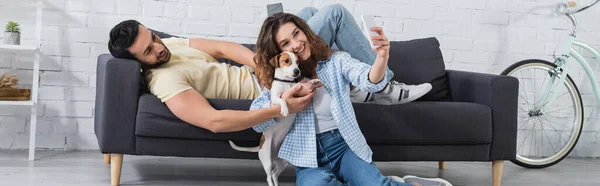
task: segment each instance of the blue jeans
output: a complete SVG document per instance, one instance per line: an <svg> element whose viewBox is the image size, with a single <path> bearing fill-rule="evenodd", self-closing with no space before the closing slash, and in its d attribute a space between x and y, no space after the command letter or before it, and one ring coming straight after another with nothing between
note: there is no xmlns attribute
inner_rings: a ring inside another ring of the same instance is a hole
<svg viewBox="0 0 600 186"><path fill-rule="evenodd" d="M374 64L377 53L371 49L368 38L363 33L355 20L351 14L343 5L337 4L332 4L321 9L320 11L313 7L304 8L297 13L297 16L305 20L313 32L320 36L330 47L344 51L349 53L352 57L370 65ZM393 73L388 67L387 71L388 75L387 76L388 80L392 80Z"/></svg>
<svg viewBox="0 0 600 186"><path fill-rule="evenodd" d="M380 171L375 167L374 163L368 163L356 156L353 152L347 145L338 130L334 130L317 134L317 150L318 168L314 168L296 167L296 186L325 186L356 185L360 186L364 185L373 186L412 186L412 184L396 182L382 175Z"/></svg>

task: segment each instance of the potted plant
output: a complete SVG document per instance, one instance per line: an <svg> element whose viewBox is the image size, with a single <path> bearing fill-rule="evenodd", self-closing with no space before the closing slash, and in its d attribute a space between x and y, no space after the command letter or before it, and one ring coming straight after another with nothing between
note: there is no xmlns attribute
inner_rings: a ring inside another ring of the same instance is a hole
<svg viewBox="0 0 600 186"><path fill-rule="evenodd" d="M20 45L20 26L17 22L9 21L6 26L6 29L4 35L4 44L15 45Z"/></svg>

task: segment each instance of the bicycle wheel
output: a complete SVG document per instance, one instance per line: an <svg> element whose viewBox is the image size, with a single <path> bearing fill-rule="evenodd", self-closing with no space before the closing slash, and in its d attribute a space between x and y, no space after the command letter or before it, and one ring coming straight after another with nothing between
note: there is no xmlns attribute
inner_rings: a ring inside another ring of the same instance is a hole
<svg viewBox="0 0 600 186"><path fill-rule="evenodd" d="M519 80L517 152L516 160L510 160L514 163L520 166L528 168L543 168L551 166L559 162L569 155L575 146L580 136L583 125L583 116L584 114L582 100L578 89L572 79L568 74L563 84L558 86L558 81L560 74L554 73L556 65L547 61L535 59L531 59L518 62L512 65L502 72L502 75L507 75L515 77ZM558 94L556 100L549 105L545 111L540 109L540 105L549 104L547 103L540 103L536 105L536 101L543 95L551 81L552 77L557 77L553 84L554 88L550 90L550 94Z"/></svg>

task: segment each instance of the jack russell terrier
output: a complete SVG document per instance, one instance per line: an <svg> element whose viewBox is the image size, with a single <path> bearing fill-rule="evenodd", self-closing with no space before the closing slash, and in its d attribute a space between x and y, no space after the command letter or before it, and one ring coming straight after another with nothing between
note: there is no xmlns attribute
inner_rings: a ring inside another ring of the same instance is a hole
<svg viewBox="0 0 600 186"><path fill-rule="evenodd" d="M233 149L246 152L257 152L260 160L267 175L267 181L270 186L278 186L278 177L284 170L288 163L287 161L278 157L278 153L282 143L287 134L293 125L296 114L290 114L286 102L280 97L283 93L297 84L301 78L301 72L299 68L298 58L293 52L283 52L270 60L270 65L274 67L274 75L271 87L271 100L272 104L281 106L281 117L276 118L277 124L271 126L264 131L258 147L242 147L235 145L231 140L229 142ZM310 89L315 90L319 87L323 86L322 82L317 79L313 79L307 82Z"/></svg>

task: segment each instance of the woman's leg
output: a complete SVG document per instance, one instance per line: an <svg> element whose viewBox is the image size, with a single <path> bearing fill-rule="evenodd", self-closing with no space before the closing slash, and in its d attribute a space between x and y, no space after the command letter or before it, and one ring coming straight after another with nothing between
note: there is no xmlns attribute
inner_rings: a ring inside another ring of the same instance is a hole
<svg viewBox="0 0 600 186"><path fill-rule="evenodd" d="M341 158L340 164L339 171L340 178L350 185L367 185L390 186L415 186L412 184L402 182L398 182L391 179L382 175L380 171L375 167L374 163L368 163L361 159L357 156L349 149Z"/></svg>
<svg viewBox="0 0 600 186"><path fill-rule="evenodd" d="M296 167L296 186L314 186L321 185L326 186L324 185L331 186L341 186L344 184L340 183L334 173L330 169L323 167L316 168L312 168Z"/></svg>
<svg viewBox="0 0 600 186"><path fill-rule="evenodd" d="M323 8L312 15L307 21L307 23L316 34L317 34L330 46L336 45L339 49L347 52L354 58L358 59L358 60L368 64L373 65L377 54L372 50L368 40L349 11L342 5L338 4L333 4ZM388 69L388 79L392 78L394 73Z"/></svg>
<svg viewBox="0 0 600 186"><path fill-rule="evenodd" d="M304 20L306 22L315 15L318 11L319 10L313 7L306 7L302 9L295 15L297 16Z"/></svg>

